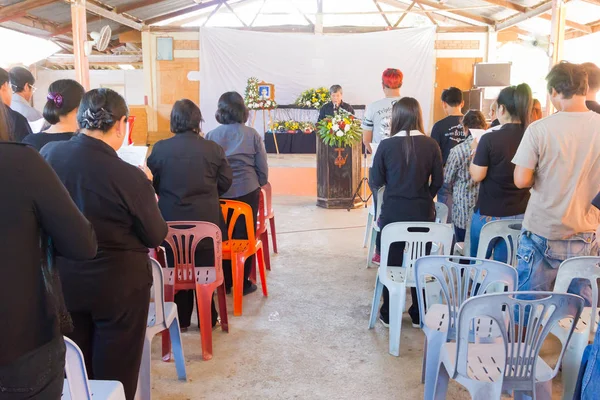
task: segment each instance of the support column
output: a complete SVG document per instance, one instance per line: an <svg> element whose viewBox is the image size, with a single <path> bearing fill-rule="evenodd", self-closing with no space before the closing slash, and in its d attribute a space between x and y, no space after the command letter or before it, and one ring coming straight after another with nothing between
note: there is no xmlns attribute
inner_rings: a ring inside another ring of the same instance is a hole
<svg viewBox="0 0 600 400"><path fill-rule="evenodd" d="M498 33L494 29L493 27L489 27L487 32L486 51L486 62L491 63L496 62L496 58L497 44Z"/></svg>
<svg viewBox="0 0 600 400"><path fill-rule="evenodd" d="M85 53L85 43L87 39L86 0L72 0L71 5L71 11L73 39L74 63L77 81L87 90L90 89L89 66L89 61L87 56Z"/></svg>
<svg viewBox="0 0 600 400"><path fill-rule="evenodd" d="M148 126L148 132L155 132L158 130L157 111L157 97L156 88L158 84L156 77L156 70L155 66L156 54L156 39L150 31L144 30L142 34L143 70L144 74L144 83L145 103L147 112Z"/></svg>
<svg viewBox="0 0 600 400"><path fill-rule="evenodd" d="M566 4L564 0L552 0L552 11L551 30L549 50L549 60L550 62L549 69L559 62L563 60L565 34ZM550 97L548 95L547 100L546 115L552 114L555 110L550 101Z"/></svg>

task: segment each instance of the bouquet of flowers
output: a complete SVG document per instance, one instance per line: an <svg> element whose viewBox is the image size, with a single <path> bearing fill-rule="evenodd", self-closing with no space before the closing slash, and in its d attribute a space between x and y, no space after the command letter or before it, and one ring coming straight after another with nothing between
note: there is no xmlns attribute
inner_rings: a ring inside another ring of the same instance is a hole
<svg viewBox="0 0 600 400"><path fill-rule="evenodd" d="M311 122L300 122L300 130L301 130L305 133L311 133L316 130L315 124Z"/></svg>
<svg viewBox="0 0 600 400"><path fill-rule="evenodd" d="M318 133L324 142L326 144L332 147L344 147L349 146L361 140L362 136L361 122L353 115L342 109L341 109L332 116L328 116L322 120L317 125Z"/></svg>
<svg viewBox="0 0 600 400"><path fill-rule="evenodd" d="M252 77L248 79L244 97L246 106L251 110L273 109L277 108L277 104L274 100L261 98L258 89L259 79Z"/></svg>
<svg viewBox="0 0 600 400"><path fill-rule="evenodd" d="M272 131L277 132L295 132L299 130L303 130L305 128L303 128L305 123L291 120L286 120L288 121L277 121L273 122L272 127Z"/></svg>
<svg viewBox="0 0 600 400"><path fill-rule="evenodd" d="M314 108L319 109L325 104L330 101L330 94L327 88L322 87L315 89L310 89L302 92L295 102L295 106L296 105L303 107Z"/></svg>

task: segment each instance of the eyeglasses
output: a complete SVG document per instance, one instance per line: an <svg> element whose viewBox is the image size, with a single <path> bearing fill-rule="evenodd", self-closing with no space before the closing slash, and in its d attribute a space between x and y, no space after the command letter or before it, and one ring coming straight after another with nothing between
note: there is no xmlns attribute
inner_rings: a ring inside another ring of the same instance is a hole
<svg viewBox="0 0 600 400"><path fill-rule="evenodd" d="M33 85L31 85L29 84L30 89L32 93L35 93L37 91L37 87Z"/></svg>

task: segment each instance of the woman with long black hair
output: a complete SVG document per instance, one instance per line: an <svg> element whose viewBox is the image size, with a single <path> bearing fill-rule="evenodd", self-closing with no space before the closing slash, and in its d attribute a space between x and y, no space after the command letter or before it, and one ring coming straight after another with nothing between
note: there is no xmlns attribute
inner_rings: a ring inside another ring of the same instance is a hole
<svg viewBox="0 0 600 400"><path fill-rule="evenodd" d="M409 97L404 97L395 103L392 110L391 137L382 141L377 149L370 174L370 183L375 188L386 187L384 194L383 203L379 224L382 229L388 224L396 222L435 222L435 208L433 200L443 183L443 164L441 151L436 141L424 134L423 120L421 108L417 100ZM404 243L395 243L389 251L388 265L401 266L403 259ZM414 327L419 325L419 315L416 290L411 288L412 304L408 311ZM384 286L383 295L383 302L380 312L380 319L387 327L389 320L389 291ZM379 237L376 245L379 251L380 243Z"/></svg>
<svg viewBox="0 0 600 400"><path fill-rule="evenodd" d="M531 119L533 102L531 88L525 83L505 88L500 93L497 100L498 107L497 115L502 127L496 130L489 131L480 138L479 143L474 142L473 147L477 149L473 152L470 173L473 181L480 182L479 196L471 224L471 256L476 256L481 232L484 225L490 221L502 219L523 219L530 195L529 189L520 189L515 186L514 179L514 172L515 166L512 161ZM507 262L507 249L504 240L497 240L492 245L494 253L494 259L498 261Z"/></svg>
<svg viewBox="0 0 600 400"><path fill-rule="evenodd" d="M54 171L35 150L25 145L12 142L7 121L7 109L0 103L0 186L5 192L0 198L0 271L2 275L0 294L0 319L6 326L0 330L0 399L7 400L41 399L60 400L63 387L65 356L63 335L73 328L65 307L58 273L54 265L54 250L67 257L78 260L92 259L96 253L96 239L92 226L80 212Z"/></svg>
<svg viewBox="0 0 600 400"><path fill-rule="evenodd" d="M120 159L116 152L122 145L127 133L126 124L128 109L124 99L117 93L109 89L96 89L84 94L77 116L82 133L67 141L48 143L40 152L55 170L79 208L93 225L98 237L98 252L94 260L83 262L75 260L64 254L57 258L67 307L72 316L75 329L69 336L78 344L84 354L89 378L99 380L117 380L123 383L127 400L132 400L135 394L147 322L152 278L148 249L160 246L167 234L167 226L159 210L149 171L144 172Z"/></svg>

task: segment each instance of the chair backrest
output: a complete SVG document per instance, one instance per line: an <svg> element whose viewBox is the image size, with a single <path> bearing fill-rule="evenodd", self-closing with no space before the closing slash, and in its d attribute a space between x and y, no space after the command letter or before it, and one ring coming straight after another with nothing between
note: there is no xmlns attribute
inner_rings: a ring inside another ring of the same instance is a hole
<svg viewBox="0 0 600 400"><path fill-rule="evenodd" d="M80 349L73 341L66 337L64 337L66 348L65 372L71 399L86 400L92 400L92 395L87 375L84 357Z"/></svg>
<svg viewBox="0 0 600 400"><path fill-rule="evenodd" d="M449 213L449 209L447 205L443 203L439 202L435 202L436 218L436 222L444 224L448 223Z"/></svg>
<svg viewBox="0 0 600 400"><path fill-rule="evenodd" d="M425 306L429 307L433 304L425 304L424 294L426 290L426 279L434 277L441 288L442 300L448 307L449 327L448 331L454 329L456 324L459 310L463 303L469 298L486 293L487 291L496 288L500 282L502 288L507 287L509 292L515 291L517 287L518 275L516 269L506 264L494 261L467 257L427 256L418 259L415 263L416 284L421 324L422 327L426 311Z"/></svg>
<svg viewBox="0 0 600 400"><path fill-rule="evenodd" d="M575 327L575 322L580 316L583 306L583 299L578 296L564 293L544 292L509 292L482 295L470 298L463 303L458 316L457 354L455 371L464 376L468 376L468 357L469 337L472 321L477 318L484 317L491 318L497 325L502 336L505 349L504 360L496 360L495 368L504 366L503 375L505 380L509 380L514 383L520 381L524 383L531 382L530 390L534 388L536 373L537 359L541 348L547 336L555 325L564 318L572 318L568 339L563 345L555 367L550 378L556 376L569 340Z"/></svg>
<svg viewBox="0 0 600 400"><path fill-rule="evenodd" d="M153 275L152 297L155 304L154 310L155 316L149 315L148 322L149 325L154 326L164 323L165 319L165 311L164 278L163 274L165 269L161 267L160 263L151 257L152 277Z"/></svg>
<svg viewBox="0 0 600 400"><path fill-rule="evenodd" d="M512 219L510 220L501 220L491 221L485 224L481 230L477 254L477 258L486 258L488 248L491 241L497 238L503 239L506 244L508 258L506 262L515 267L517 263L517 249L523 221L522 219Z"/></svg>
<svg viewBox="0 0 600 400"><path fill-rule="evenodd" d="M376 225L379 220L383 207L383 201L385 190L385 186L383 186L378 189L376 196L377 196L377 203L375 221Z"/></svg>
<svg viewBox="0 0 600 400"><path fill-rule="evenodd" d="M267 195L265 189L261 188L259 196L259 203L258 210L256 218L256 234L258 237L265 232L266 232L267 228L266 222L268 218L268 213L266 205L266 197Z"/></svg>
<svg viewBox="0 0 600 400"><path fill-rule="evenodd" d="M220 228L216 225L208 222L185 221L168 222L169 231L165 240L172 250L174 259L175 279L174 283L176 291L179 284L193 284L197 283L195 259L195 253L198 243L205 238L211 238L213 243L215 278L214 283L216 287L223 282L222 259L222 236Z"/></svg>
<svg viewBox="0 0 600 400"><path fill-rule="evenodd" d="M251 247L255 245L256 241L254 229L254 217L250 205L239 201L221 199L220 202L221 206L221 210L228 227L228 237L233 239L233 233L236 223L240 217L244 217L246 224L246 234Z"/></svg>
<svg viewBox="0 0 600 400"><path fill-rule="evenodd" d="M267 185L262 186L262 188L261 188L264 192L265 197L266 201L265 203L266 215L265 215L268 220L274 216L274 210L272 204L272 187L270 183L265 184Z"/></svg>
<svg viewBox="0 0 600 400"><path fill-rule="evenodd" d="M407 268L406 275L407 282L413 282L415 281L413 268L415 261L421 257L428 255L427 247L431 247L434 243L438 245L439 250L439 254L447 255L451 255L454 231L451 225L441 224L430 222L397 222L386 225L381 232L381 260L380 269L382 269L380 276L384 285L387 278L388 258L390 248L393 243L405 242L403 262L403 267Z"/></svg>
<svg viewBox="0 0 600 400"><path fill-rule="evenodd" d="M590 283L591 289L591 298L586 299L590 301L592 310L589 321L585 321L588 327L593 331L596 329L598 317L598 279L600 279L600 257L575 257L564 261L559 268L554 288L554 292L567 293L569 287L573 280L577 279L584 280ZM589 296L582 296L586 298Z"/></svg>

